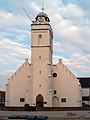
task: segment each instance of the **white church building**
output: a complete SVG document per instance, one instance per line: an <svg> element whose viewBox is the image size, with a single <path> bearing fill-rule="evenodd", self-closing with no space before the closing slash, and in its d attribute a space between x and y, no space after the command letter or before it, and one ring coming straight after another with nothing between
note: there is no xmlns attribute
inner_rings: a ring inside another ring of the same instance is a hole
<svg viewBox="0 0 90 120"><path fill-rule="evenodd" d="M9 78L7 83L6 86L6 99L5 106L24 106L25 104L29 104L30 106L49 107L82 107L81 86L78 80L74 74L63 64L61 59L59 59L59 62L55 65L54 66L52 62L53 48L53 32L50 24L50 20L48 16L48 15L43 12L41 12L36 16L35 21L32 21L31 28L31 63L29 63L27 59L25 61L19 69Z"/></svg>

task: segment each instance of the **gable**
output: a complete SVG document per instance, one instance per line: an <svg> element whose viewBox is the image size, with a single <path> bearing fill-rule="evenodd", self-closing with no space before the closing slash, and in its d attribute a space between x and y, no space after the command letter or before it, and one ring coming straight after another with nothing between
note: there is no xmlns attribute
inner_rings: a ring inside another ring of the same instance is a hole
<svg viewBox="0 0 90 120"><path fill-rule="evenodd" d="M25 75L26 72L31 70L29 70L30 68L30 64L28 62L24 62L19 68L8 80L10 81L16 78L21 76L22 74L22 76Z"/></svg>
<svg viewBox="0 0 90 120"><path fill-rule="evenodd" d="M64 79L69 79L67 78L72 79L73 79L77 80L78 83L78 81L76 77L64 64L60 61L55 65L53 65L53 75L57 74L56 75L56 76L60 76L61 77L59 78L64 77ZM54 76L54 78L55 78L55 77Z"/></svg>

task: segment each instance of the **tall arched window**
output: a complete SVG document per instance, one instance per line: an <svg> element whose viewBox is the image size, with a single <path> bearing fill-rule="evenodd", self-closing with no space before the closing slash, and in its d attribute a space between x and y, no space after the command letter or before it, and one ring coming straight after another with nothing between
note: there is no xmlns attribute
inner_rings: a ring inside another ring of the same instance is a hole
<svg viewBox="0 0 90 120"><path fill-rule="evenodd" d="M38 36L38 45L41 45L42 41L42 35L40 33Z"/></svg>

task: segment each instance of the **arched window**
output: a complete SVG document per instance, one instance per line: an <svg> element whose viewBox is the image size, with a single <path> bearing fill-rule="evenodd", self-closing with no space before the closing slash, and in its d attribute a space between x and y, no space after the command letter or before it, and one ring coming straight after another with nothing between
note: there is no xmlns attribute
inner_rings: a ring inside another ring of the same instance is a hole
<svg viewBox="0 0 90 120"><path fill-rule="evenodd" d="M41 42L42 38L42 35L40 33L38 36L38 45L41 45L42 41Z"/></svg>

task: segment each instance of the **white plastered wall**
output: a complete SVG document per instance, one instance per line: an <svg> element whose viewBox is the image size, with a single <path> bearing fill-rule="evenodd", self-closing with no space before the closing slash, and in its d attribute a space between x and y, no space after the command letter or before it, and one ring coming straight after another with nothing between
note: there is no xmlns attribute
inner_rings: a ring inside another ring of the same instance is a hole
<svg viewBox="0 0 90 120"><path fill-rule="evenodd" d="M30 104L32 100L31 99L32 96L28 97L30 96L27 96L27 92L31 91L30 90L30 89L29 85L31 81L30 80L30 66L27 60L26 60L24 64L15 72L9 80L7 84L6 91L6 106L24 106L25 103L29 102L29 104ZM20 98L24 98L24 102L20 102Z"/></svg>
<svg viewBox="0 0 90 120"><path fill-rule="evenodd" d="M54 78L53 76L53 85L52 83L53 89L53 97L54 97L56 96L59 100L59 107L80 107L81 105L81 88L79 83L77 79L66 67L60 60L59 63L57 65L53 66L53 73L57 73L57 77ZM61 99L64 98L66 99L66 102L61 102ZM54 90L58 91L56 92L58 93L54 94Z"/></svg>

